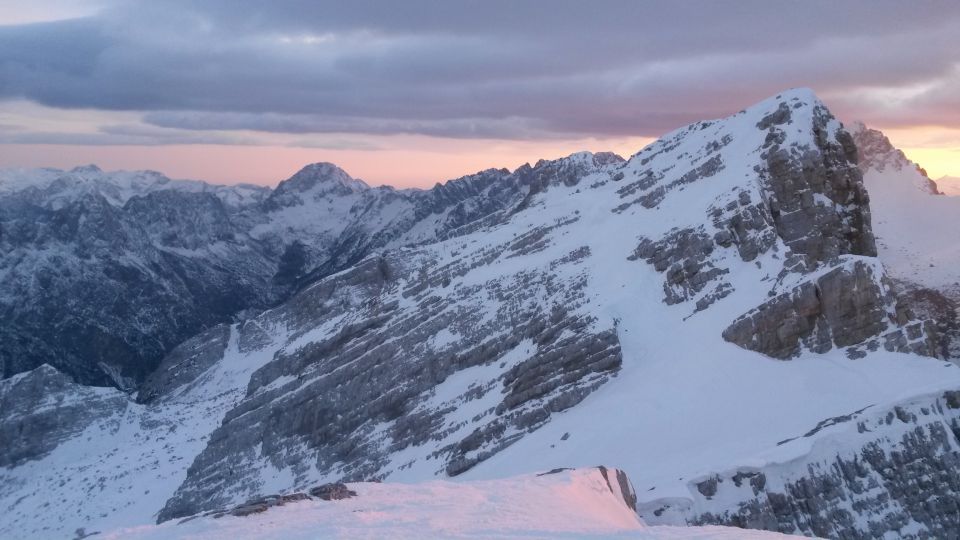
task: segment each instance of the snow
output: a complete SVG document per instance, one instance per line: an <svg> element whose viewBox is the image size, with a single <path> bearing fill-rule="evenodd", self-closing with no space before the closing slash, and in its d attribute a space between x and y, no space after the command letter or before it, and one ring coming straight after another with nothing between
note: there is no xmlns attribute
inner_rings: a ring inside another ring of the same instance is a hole
<svg viewBox="0 0 960 540"><path fill-rule="evenodd" d="M682 191L672 193L655 209L636 208L618 215L610 212L613 191L623 184L610 183L595 190L579 190L595 181L585 177L576 188L551 187L533 211L518 213L508 227L482 232L485 243L495 244L507 235L576 214L581 218L542 252L506 260L463 276L461 283L467 286L546 263L581 245L590 246L591 258L576 272L588 275L589 313L616 322L624 359L621 373L575 407L552 416L550 422L460 476L465 479L501 478L552 467L581 467L605 462L625 469L643 497L686 496L689 479L737 465L758 465L801 455L809 449L800 444L777 446L777 442L802 434L822 420L876 404L891 403L913 394L960 385L960 367L939 360L879 351L861 360L849 360L841 349L821 354L806 353L788 362L776 361L725 342L720 333L733 319L766 300L769 286L757 286L774 278L782 265L774 252L762 256L756 264L737 264L726 278L737 292L692 317L690 305L666 306L662 300L662 276L646 264L626 260L636 243L625 239L634 234L655 238L673 228L702 222L708 206L737 186L751 187L743 178L758 159L756 140L737 135L722 151L725 170ZM696 155L707 141L720 139L723 133L748 134L764 112L775 109L775 101L762 103L734 117L691 133L689 129L676 132L685 135L678 147L641 167L637 161L671 140L671 135L641 152L622 169L630 179L632 169L671 167L679 154ZM806 90L785 93L781 99L815 100ZM793 110L795 125L805 125L808 108ZM788 136L807 143L808 134L788 131ZM875 219L889 210L875 206ZM561 269L557 279L574 279Z"/></svg>
<svg viewBox="0 0 960 540"><path fill-rule="evenodd" d="M960 195L960 177L948 176L944 176L936 180L937 185L939 190L946 195L951 196L956 196Z"/></svg>
<svg viewBox="0 0 960 540"><path fill-rule="evenodd" d="M347 484L358 496L338 501L309 500L273 507L265 512L242 517L226 516L221 518L203 517L180 523L173 522L107 531L98 537L107 540L162 540L174 538L241 540L247 538L289 540L326 538L417 539L444 538L526 539L533 538L627 538L639 540L698 539L770 539L787 537L774 533L717 527L693 527L645 526L623 500L615 480L611 486L596 468L554 473L541 476L529 475L504 480L469 482L432 481L419 484L361 483Z"/></svg>
<svg viewBox="0 0 960 540"><path fill-rule="evenodd" d="M194 383L179 393L164 400L161 406L143 405L128 401L124 410L94 423L79 435L63 443L44 459L27 463L15 468L0 468L0 507L6 508L0 523L0 538L60 538L81 527L91 530L102 530L142 524L154 520L157 512L185 478L187 468L222 418L241 398L251 372L270 359L258 351L249 355L238 352L234 330L224 359L213 366ZM97 388L98 393L121 393L113 389Z"/></svg>
<svg viewBox="0 0 960 540"><path fill-rule="evenodd" d="M755 124L781 102L817 103L809 89L785 92L723 121L700 123L672 132L621 166L601 170L572 187L553 185L507 223L429 245L409 253L412 269L422 260L442 265L480 257L493 247L514 241L519 233L558 224L544 249L516 256L506 253L453 279L446 291L479 290L470 302L484 321L498 316L493 285L514 286L524 272L540 271L562 282L585 280L583 315L594 317L598 328L616 328L624 359L621 372L573 408L552 414L550 421L453 480L436 480L444 467L431 457L497 403L497 390L469 400L462 394L477 384L499 384L499 373L530 356L537 346L526 340L496 362L455 373L425 396L419 407L457 406L444 419L449 436L395 452L383 472L390 483L353 484L360 497L330 504L314 501L286 505L251 517L200 518L180 525L145 526L186 476L186 470L224 414L242 398L251 373L283 350L290 351L331 335L350 318L320 321L312 329L268 328L274 341L255 352L239 353L233 331L225 357L194 383L154 408L130 404L125 414L92 427L82 436L56 449L49 458L12 470L0 470L0 502L17 520L0 519L0 537L41 536L49 531L112 530L105 538L154 538L479 537L586 537L606 534L632 538L764 538L772 536L738 530L645 527L594 475L579 472L535 478L530 471L609 464L627 471L642 501L689 496L689 481L717 471L782 462L811 453L820 435L781 445L776 443L801 435L824 419L960 385L960 366L929 358L879 351L851 361L841 349L780 362L725 342L720 334L732 320L768 299L768 292L786 289L792 282L776 284L785 245L745 264L732 248L717 249L716 260L731 267L725 279L735 292L696 314L692 302L668 306L663 301L663 275L644 262L627 260L642 237L659 238L674 228L706 224L709 208L743 188L757 201L763 197L754 172L764 134ZM891 274L938 287L958 281L957 271L960 200L920 192L909 168L866 172L882 261ZM708 160L702 149L728 135L731 141L718 151L725 167L718 174L675 189L654 209L635 205L622 212L611 211L622 201L615 191L649 169L673 179ZM278 210L277 226L257 232L268 235L286 226L331 235L366 189L330 201L327 214L303 205ZM787 143L811 144L812 106L791 109L796 129L785 127ZM264 460L242 465L259 467L262 490L281 491L293 482L293 476ZM542 308L565 302L537 283L532 289ZM579 262L553 267L553 262L586 245L591 255ZM433 336L430 346L455 346L463 337L449 330ZM52 500L62 509L46 531L42 521ZM44 496L21 499L26 482L34 482ZM417 306L398 291L394 299L402 313ZM99 477L110 477L110 492L93 491ZM613 170L624 173L623 182L608 181ZM402 214L398 207L381 218L386 222ZM427 221L407 238L426 235ZM366 425L377 434L387 427Z"/></svg>
<svg viewBox="0 0 960 540"><path fill-rule="evenodd" d="M189 192L210 192L231 206L240 206L261 200L270 191L266 187L249 184L217 185L195 180L177 180L171 179L156 171L114 171L106 172L93 165L87 165L66 171L52 168L33 169L27 168L0 168L0 196L33 188L47 193L45 201L54 209L87 193L102 194L112 205L121 206L134 196L142 196L154 191L170 189Z"/></svg>
<svg viewBox="0 0 960 540"><path fill-rule="evenodd" d="M881 171L869 168L864 174L864 181L869 193L873 217L873 226L879 249L879 256L892 276L928 287L942 289L960 289L960 244L957 234L960 229L960 197L932 195L917 186L924 178L914 167L903 167L900 171L889 167Z"/></svg>

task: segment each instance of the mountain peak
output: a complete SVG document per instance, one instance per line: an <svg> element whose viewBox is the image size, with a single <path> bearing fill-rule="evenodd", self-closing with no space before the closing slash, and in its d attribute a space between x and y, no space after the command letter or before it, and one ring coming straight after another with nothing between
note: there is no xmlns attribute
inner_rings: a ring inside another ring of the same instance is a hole
<svg viewBox="0 0 960 540"><path fill-rule="evenodd" d="M363 180L353 178L337 165L327 162L317 162L305 166L287 180L281 181L277 187L265 202L267 210L272 210L304 204L305 199L318 199L331 196L345 197L371 189Z"/></svg>
<svg viewBox="0 0 960 540"><path fill-rule="evenodd" d="M95 164L88 164L75 167L69 171L72 174L99 174L103 173L103 170Z"/></svg>
<svg viewBox="0 0 960 540"><path fill-rule="evenodd" d="M852 123L849 130L858 148L858 165L863 172L872 169L882 172L888 168L898 171L905 169L916 169L920 174L920 189L931 194L938 194L939 190L936 182L930 179L925 170L908 158L901 150L897 149L881 131L870 128L858 121Z"/></svg>
<svg viewBox="0 0 960 540"><path fill-rule="evenodd" d="M353 178L340 167L330 162L316 162L305 166L289 179L281 184L289 189L294 189L299 192L304 192L312 189L318 185L337 185L345 187L354 192L369 189L368 185L361 180Z"/></svg>

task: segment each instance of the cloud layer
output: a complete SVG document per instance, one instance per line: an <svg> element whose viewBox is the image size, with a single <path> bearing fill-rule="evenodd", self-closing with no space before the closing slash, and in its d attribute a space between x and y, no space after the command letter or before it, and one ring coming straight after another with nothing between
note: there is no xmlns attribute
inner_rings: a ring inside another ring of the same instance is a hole
<svg viewBox="0 0 960 540"><path fill-rule="evenodd" d="M811 86L840 113L879 125L902 126L921 125L960 126L960 8L957 2L768 2L543 2L473 1L350 2L222 0L109 1L93 16L49 22L0 26L0 100L27 100L53 108L133 111L143 115L140 124L100 126L84 135L0 129L0 141L88 144L254 144L238 131L295 134L416 134L436 137L529 140L587 137L655 136L693 120L721 116L790 86Z"/></svg>

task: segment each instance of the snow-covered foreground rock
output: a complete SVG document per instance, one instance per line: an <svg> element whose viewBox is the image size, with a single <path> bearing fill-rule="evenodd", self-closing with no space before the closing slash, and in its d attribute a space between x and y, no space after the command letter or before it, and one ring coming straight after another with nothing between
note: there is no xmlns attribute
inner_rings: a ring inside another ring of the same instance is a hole
<svg viewBox="0 0 960 540"><path fill-rule="evenodd" d="M246 230L257 246L273 237L328 239L304 244L288 257L298 292L270 309L210 328L181 343L138 385L135 402L116 392L102 396L103 408L49 428L51 440L29 445L14 465L0 469L0 537L61 537L78 529L105 531L163 521L143 534L234 525L240 518L181 520L273 494L298 492L329 482L420 483L437 480L481 483L550 469L608 464L629 474L646 524L728 524L842 538L951 537L960 534L960 511L952 494L960 483L957 403L960 369L952 361L956 314L940 274L913 281L911 267L898 259L895 229L889 229L884 189L902 190L922 213L924 200L941 200L913 167L886 167L890 182L877 182L887 150L879 140L854 139L809 90L790 90L722 120L697 123L674 131L630 158L584 153L507 171L490 171L425 192L377 194L327 165L310 166L265 198ZM311 216L329 206L329 228L347 222L333 195L377 226L323 236ZM43 366L0 387L0 394L12 395L27 382L71 394L58 371ZM2 429L44 425L49 406L1 415ZM334 508L307 501L275 508L255 518L326 511Z"/></svg>
<svg viewBox="0 0 960 540"><path fill-rule="evenodd" d="M287 540L327 538L394 538L398 539L461 538L509 539L518 538L618 538L643 540L698 539L762 539L787 538L779 534L720 527L651 527L643 525L635 512L633 494L625 475L616 470L593 468L557 471L499 480L464 482L432 481L415 484L381 483L356 483L347 485L356 495L342 500L326 501L314 498L294 501L242 516L202 517L178 523L173 521L157 525L106 531L97 539L163 540L181 538L213 540L268 539Z"/></svg>

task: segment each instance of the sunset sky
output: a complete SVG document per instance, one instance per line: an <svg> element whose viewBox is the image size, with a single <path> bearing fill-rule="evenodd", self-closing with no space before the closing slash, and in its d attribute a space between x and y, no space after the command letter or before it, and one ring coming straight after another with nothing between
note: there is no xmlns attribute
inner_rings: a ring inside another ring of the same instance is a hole
<svg viewBox="0 0 960 540"><path fill-rule="evenodd" d="M693 121L724 116L788 87L809 86L845 121L859 120L882 130L933 177L960 176L960 2L626 2L352 2L223 0L196 2L184 0L0 0L0 167L74 166L93 162L106 169L155 169L177 178L274 184L309 162L330 161L373 184L424 186L489 167L509 167L587 149L632 154L661 134Z"/></svg>

